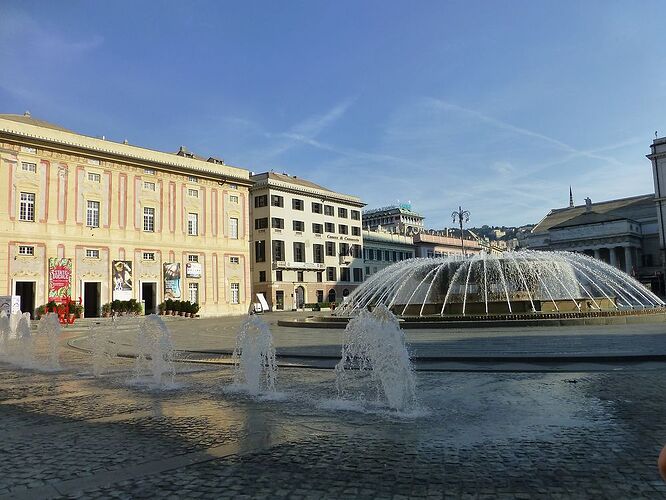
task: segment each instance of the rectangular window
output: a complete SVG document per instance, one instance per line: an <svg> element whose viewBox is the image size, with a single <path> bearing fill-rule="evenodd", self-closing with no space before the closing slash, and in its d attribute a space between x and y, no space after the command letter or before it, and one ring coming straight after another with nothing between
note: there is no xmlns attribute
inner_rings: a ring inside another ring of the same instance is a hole
<svg viewBox="0 0 666 500"><path fill-rule="evenodd" d="M21 146L21 152L23 152L31 154L37 154L37 152L36 148L25 146Z"/></svg>
<svg viewBox="0 0 666 500"><path fill-rule="evenodd" d="M188 289L189 301L192 303L198 303L199 292L199 288L198 283L193 282L189 282L191 283L188 283Z"/></svg>
<svg viewBox="0 0 666 500"><path fill-rule="evenodd" d="M282 218L277 218L273 217L272 219L271 217L271 227L273 228L280 229L284 229L284 219Z"/></svg>
<svg viewBox="0 0 666 500"><path fill-rule="evenodd" d="M259 271L259 282L265 282L266 280L266 271Z"/></svg>
<svg viewBox="0 0 666 500"><path fill-rule="evenodd" d="M96 201L87 201L87 205L86 224L89 227L98 228L99 224L100 202Z"/></svg>
<svg viewBox="0 0 666 500"><path fill-rule="evenodd" d="M285 261L284 250L285 246L284 245L284 241L278 240L273 240L272 243L273 261Z"/></svg>
<svg viewBox="0 0 666 500"><path fill-rule="evenodd" d="M18 253L19 255L28 256L34 256L34 247L32 246L28 246L21 245L18 249Z"/></svg>
<svg viewBox="0 0 666 500"><path fill-rule="evenodd" d="M266 229L268 226L268 218L267 217L263 218L255 219L255 228L256 230L261 229Z"/></svg>
<svg viewBox="0 0 666 500"><path fill-rule="evenodd" d="M322 212L322 203L312 202L312 212L314 213L321 214Z"/></svg>
<svg viewBox="0 0 666 500"><path fill-rule="evenodd" d="M339 233L342 234L347 235L348 233L348 226L346 225L340 224L339 226L338 224Z"/></svg>
<svg viewBox="0 0 666 500"><path fill-rule="evenodd" d="M279 282L283 281L283 273L281 270L277 270L276 273L276 281ZM278 293L280 293L279 291Z"/></svg>
<svg viewBox="0 0 666 500"><path fill-rule="evenodd" d="M230 195L230 197L229 198L231 203L239 203L239 197L236 195Z"/></svg>
<svg viewBox="0 0 666 500"><path fill-rule="evenodd" d="M265 262L265 240L260 240L262 241L255 241L255 262Z"/></svg>
<svg viewBox="0 0 666 500"><path fill-rule="evenodd" d="M300 242L295 242L293 243L294 261L297 262L305 262L305 244Z"/></svg>
<svg viewBox="0 0 666 500"><path fill-rule="evenodd" d="M240 303L239 298L240 300L240 284L238 283L231 283L231 304L238 304Z"/></svg>
<svg viewBox="0 0 666 500"><path fill-rule="evenodd" d="M293 223L293 230L303 232L305 229L305 223L302 221L298 221L294 220Z"/></svg>
<svg viewBox="0 0 666 500"><path fill-rule="evenodd" d="M155 209L151 207L144 207L144 216L143 227L144 231L149 232L154 232L155 228Z"/></svg>
<svg viewBox="0 0 666 500"><path fill-rule="evenodd" d="M329 216L334 216L334 207L329 205L325 205L324 208L324 215Z"/></svg>
<svg viewBox="0 0 666 500"><path fill-rule="evenodd" d="M99 173L89 172L88 175L88 181L98 183L102 182L101 181L101 176Z"/></svg>
<svg viewBox="0 0 666 500"><path fill-rule="evenodd" d="M199 255L195 254L189 254L188 257L188 262L192 262L197 263L199 262Z"/></svg>
<svg viewBox="0 0 666 500"><path fill-rule="evenodd" d="M328 233L334 233L335 231L335 225L332 223L325 222L325 231Z"/></svg>
<svg viewBox="0 0 666 500"><path fill-rule="evenodd" d="M368 249L368 260L374 260L374 249ZM378 253L382 251L378 250Z"/></svg>
<svg viewBox="0 0 666 500"><path fill-rule="evenodd" d="M326 256L335 256L335 242L327 241L326 244Z"/></svg>
<svg viewBox="0 0 666 500"><path fill-rule="evenodd" d="M313 259L315 263L323 263L324 261L324 249L323 245L318 244L314 244L316 245L313 245Z"/></svg>
<svg viewBox="0 0 666 500"><path fill-rule="evenodd" d="M351 230L353 236L360 236L361 234L361 229L360 227L352 226Z"/></svg>
<svg viewBox="0 0 666 500"><path fill-rule="evenodd" d="M196 177L192 176L188 176L188 182L194 183L198 183L199 181L200 180Z"/></svg>
<svg viewBox="0 0 666 500"><path fill-rule="evenodd" d="M194 189L188 188L187 192L189 197L198 198L199 196L199 191L196 189Z"/></svg>
<svg viewBox="0 0 666 500"><path fill-rule="evenodd" d="M29 172L36 173L36 163L22 162L22 170L25 171Z"/></svg>
<svg viewBox="0 0 666 500"><path fill-rule="evenodd" d="M155 169L149 168L144 168L143 172L147 175L154 175L156 173Z"/></svg>
<svg viewBox="0 0 666 500"><path fill-rule="evenodd" d="M354 220L360 220L360 211L356 210L351 210L351 219Z"/></svg>
<svg viewBox="0 0 666 500"><path fill-rule="evenodd" d="M341 268L340 271L340 277L341 281L348 282L350 281L350 269L348 268Z"/></svg>
<svg viewBox="0 0 666 500"><path fill-rule="evenodd" d="M316 275L317 282L321 283L322 281L323 283L323 272L317 272ZM323 302L323 290L322 293L322 299L320 300L317 301L319 302Z"/></svg>
<svg viewBox="0 0 666 500"><path fill-rule="evenodd" d="M230 232L230 236L228 236L232 239L238 239L238 218L230 218L229 221Z"/></svg>
<svg viewBox="0 0 666 500"><path fill-rule="evenodd" d="M392 253L392 259L394 262L397 261L397 253L398 252L394 251Z"/></svg>
<svg viewBox="0 0 666 500"><path fill-rule="evenodd" d="M233 189L236 190L238 189L238 185L236 184L231 183L229 184L228 185L229 189Z"/></svg>
<svg viewBox="0 0 666 500"><path fill-rule="evenodd" d="M240 262L240 258L237 256L230 256L230 258L229 259L231 264L239 264Z"/></svg>
<svg viewBox="0 0 666 500"><path fill-rule="evenodd" d="M35 193L27 193L21 192L20 195L19 220L24 221L35 221Z"/></svg>
<svg viewBox="0 0 666 500"><path fill-rule="evenodd" d="M198 235L198 214L196 213L188 213L188 235L194 236Z"/></svg>
<svg viewBox="0 0 666 500"><path fill-rule="evenodd" d="M363 269L361 268L354 268L353 271L353 281L356 282L362 282L363 280Z"/></svg>
<svg viewBox="0 0 666 500"><path fill-rule="evenodd" d="M339 243L339 255L342 256L348 256L349 254L349 244L345 243Z"/></svg>
<svg viewBox="0 0 666 500"><path fill-rule="evenodd" d="M86 249L86 257L89 258L99 259L99 250L97 249Z"/></svg>
<svg viewBox="0 0 666 500"><path fill-rule="evenodd" d="M339 207L338 210L338 217L342 218L346 218L348 217L348 213L347 209Z"/></svg>
<svg viewBox="0 0 666 500"><path fill-rule="evenodd" d="M322 224L314 223L312 225L312 232L316 234L322 234L323 232L323 228Z"/></svg>
<svg viewBox="0 0 666 500"><path fill-rule="evenodd" d="M389 261L390 259L390 251L386 250L384 252L384 259L385 261Z"/></svg>
<svg viewBox="0 0 666 500"><path fill-rule="evenodd" d="M255 208L259 208L262 207L267 206L267 203L268 199L267 195L262 195L260 196L255 196L254 200L254 204Z"/></svg>
<svg viewBox="0 0 666 500"><path fill-rule="evenodd" d="M155 252L143 252L142 256L143 258L143 260L150 261L155 261Z"/></svg>
<svg viewBox="0 0 666 500"><path fill-rule="evenodd" d="M298 210L300 211L304 210L304 204L303 200L299 199L292 199L292 207L294 210Z"/></svg>
<svg viewBox="0 0 666 500"><path fill-rule="evenodd" d="M144 181L143 187L144 185L144 190L151 191L156 191L156 184L153 182L148 181Z"/></svg>
<svg viewBox="0 0 666 500"><path fill-rule="evenodd" d="M302 271L297 271L297 281L300 282L304 282L304 272Z"/></svg>
<svg viewBox="0 0 666 500"><path fill-rule="evenodd" d="M284 207L284 199L282 196L276 195L271 195L271 206L283 208L281 207Z"/></svg>
<svg viewBox="0 0 666 500"><path fill-rule="evenodd" d="M336 281L336 268L334 267L327 267L326 269L327 281Z"/></svg>

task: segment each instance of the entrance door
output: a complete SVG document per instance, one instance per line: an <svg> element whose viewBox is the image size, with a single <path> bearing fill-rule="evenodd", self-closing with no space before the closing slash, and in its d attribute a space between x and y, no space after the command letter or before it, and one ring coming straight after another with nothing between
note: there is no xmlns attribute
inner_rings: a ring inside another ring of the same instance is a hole
<svg viewBox="0 0 666 500"><path fill-rule="evenodd" d="M296 288L296 308L301 310L304 306L305 300L305 292L304 287L300 286Z"/></svg>
<svg viewBox="0 0 666 500"><path fill-rule="evenodd" d="M279 310L283 310L284 308L284 291L276 291L276 304L275 309Z"/></svg>
<svg viewBox="0 0 666 500"><path fill-rule="evenodd" d="M90 318L91 317L99 317L100 311L100 298L101 282L84 282L84 317Z"/></svg>
<svg viewBox="0 0 666 500"><path fill-rule="evenodd" d="M153 282L142 282L141 295L143 301L145 306L145 314L147 315L156 313L156 305L157 299L156 295L157 291L157 283Z"/></svg>
<svg viewBox="0 0 666 500"><path fill-rule="evenodd" d="M17 281L15 284L15 294L21 297L20 305L21 313L28 312L31 314L31 318L34 318L35 300L35 294L36 282L32 281Z"/></svg>

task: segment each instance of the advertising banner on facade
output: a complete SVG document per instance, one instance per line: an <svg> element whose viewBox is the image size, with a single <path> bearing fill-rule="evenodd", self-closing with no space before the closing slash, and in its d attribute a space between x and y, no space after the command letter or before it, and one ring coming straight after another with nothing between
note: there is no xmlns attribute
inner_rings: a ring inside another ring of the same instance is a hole
<svg viewBox="0 0 666 500"><path fill-rule="evenodd" d="M201 278L202 274L202 268L201 263L189 262L186 265L186 278Z"/></svg>
<svg viewBox="0 0 666 500"><path fill-rule="evenodd" d="M62 302L67 297L71 297L72 265L72 258L49 258L49 284L48 301Z"/></svg>
<svg viewBox="0 0 666 500"><path fill-rule="evenodd" d="M113 300L120 300L124 301L132 299L133 282L132 273L132 261L112 261Z"/></svg>
<svg viewBox="0 0 666 500"><path fill-rule="evenodd" d="M181 276L180 263L164 263L164 299L172 299L181 300Z"/></svg>

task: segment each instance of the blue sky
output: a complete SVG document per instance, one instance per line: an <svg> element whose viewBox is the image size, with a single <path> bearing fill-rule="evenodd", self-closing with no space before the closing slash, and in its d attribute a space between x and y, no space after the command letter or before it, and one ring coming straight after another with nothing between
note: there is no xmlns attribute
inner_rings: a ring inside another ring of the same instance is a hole
<svg viewBox="0 0 666 500"><path fill-rule="evenodd" d="M0 1L0 114L25 112L82 133L166 151L176 151L181 144L202 155L222 157L228 163L259 172L270 169L304 177L341 192L358 195L372 207L408 201L426 217L429 228L451 225L450 212L460 204L472 212L471 225L535 223L551 208L567 205L569 184L579 205L587 195L594 201L653 192L650 162L645 157L656 130L666 136L666 68L662 32L663 5L658 2L474 1L208 1Z"/></svg>

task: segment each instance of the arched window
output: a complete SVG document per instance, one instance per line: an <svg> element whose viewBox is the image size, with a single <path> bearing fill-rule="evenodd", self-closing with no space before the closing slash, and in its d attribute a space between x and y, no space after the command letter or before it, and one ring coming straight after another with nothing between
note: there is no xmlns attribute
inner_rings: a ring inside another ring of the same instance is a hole
<svg viewBox="0 0 666 500"><path fill-rule="evenodd" d="M328 293L328 302L333 303L331 302L335 302L336 298L336 293L335 289L331 289Z"/></svg>

